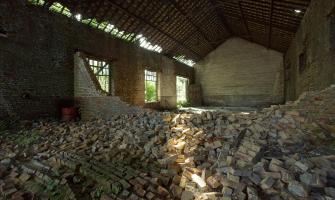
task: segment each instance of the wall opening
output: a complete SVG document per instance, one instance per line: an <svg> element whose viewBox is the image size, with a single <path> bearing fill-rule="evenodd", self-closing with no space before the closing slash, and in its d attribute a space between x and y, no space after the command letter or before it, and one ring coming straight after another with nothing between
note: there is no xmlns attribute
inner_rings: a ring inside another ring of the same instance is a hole
<svg viewBox="0 0 335 200"><path fill-rule="evenodd" d="M176 79L176 90L177 100L177 104L183 104L187 102L188 100L187 96L187 92L189 81L189 79L179 76L177 76Z"/></svg>
<svg viewBox="0 0 335 200"><path fill-rule="evenodd" d="M88 63L94 74L100 85L101 89L105 92L110 95L112 94L112 81L111 68L109 63L105 61L89 58L87 58L88 62Z"/></svg>
<svg viewBox="0 0 335 200"><path fill-rule="evenodd" d="M146 103L157 102L158 100L158 81L157 72L156 72L145 70L145 101Z"/></svg>

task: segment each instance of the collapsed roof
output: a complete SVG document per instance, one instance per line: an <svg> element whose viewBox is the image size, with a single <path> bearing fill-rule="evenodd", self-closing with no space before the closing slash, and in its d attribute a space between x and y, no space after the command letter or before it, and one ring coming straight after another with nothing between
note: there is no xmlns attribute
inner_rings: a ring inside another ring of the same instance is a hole
<svg viewBox="0 0 335 200"><path fill-rule="evenodd" d="M127 36L127 40L131 41L140 40L142 36L150 41L150 44L158 44L151 47L156 50L171 57L182 55L195 61L202 59L210 52L229 38L233 36L237 36L281 52L285 52L296 32L310 2L310 0L196 0L95 0L97 1L89 0L42 0L45 7L49 7L57 2L69 9L74 16L79 15L81 20L88 20L88 23L96 23L98 27L102 25L106 28L122 30L122 35ZM112 23L114 27L109 27Z"/></svg>

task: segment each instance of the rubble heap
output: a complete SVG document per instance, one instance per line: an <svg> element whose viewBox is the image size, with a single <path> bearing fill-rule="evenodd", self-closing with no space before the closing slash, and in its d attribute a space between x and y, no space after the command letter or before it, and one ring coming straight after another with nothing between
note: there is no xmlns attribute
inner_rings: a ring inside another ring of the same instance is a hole
<svg viewBox="0 0 335 200"><path fill-rule="evenodd" d="M144 112L139 114L114 116L109 120L96 120L66 123L41 121L37 123L25 122L24 126L32 127L23 129L16 134L3 134L0 140L0 191L3 196L10 199L29 199L35 196L56 199L176 199L188 200L199 199L330 199L335 199L335 145L335 86L322 91L304 94L298 101L279 106L273 106L258 112L247 113L205 112L198 114L185 112L177 113Z"/></svg>

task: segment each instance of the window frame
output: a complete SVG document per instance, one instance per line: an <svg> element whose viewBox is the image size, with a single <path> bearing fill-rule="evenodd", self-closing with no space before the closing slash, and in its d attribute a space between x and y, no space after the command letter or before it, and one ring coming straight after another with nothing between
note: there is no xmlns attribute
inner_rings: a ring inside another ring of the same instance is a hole
<svg viewBox="0 0 335 200"><path fill-rule="evenodd" d="M149 69L145 69L144 72L144 99L145 103L149 104L151 103L155 103L159 102L159 76L157 71L154 71ZM155 96L156 96L154 101L148 101L147 98L147 93L146 95L147 89L147 81L154 82L155 84ZM147 80L147 76L152 77L156 80ZM154 73L150 75L147 75L147 72L152 73ZM153 75L154 74L156 75Z"/></svg>
<svg viewBox="0 0 335 200"><path fill-rule="evenodd" d="M91 70L91 71L98 82L101 90L109 96L110 96L114 95L114 81L112 63L110 60L108 60L93 56L89 55L85 55L86 59L88 65ZM108 91L105 90L99 79L99 77L108 77ZM91 61L96 62L97 62L97 65L93 64L92 66ZM93 69L96 68L99 70L97 72ZM104 74L98 74L102 72L104 72ZM100 65L102 66L97 66Z"/></svg>

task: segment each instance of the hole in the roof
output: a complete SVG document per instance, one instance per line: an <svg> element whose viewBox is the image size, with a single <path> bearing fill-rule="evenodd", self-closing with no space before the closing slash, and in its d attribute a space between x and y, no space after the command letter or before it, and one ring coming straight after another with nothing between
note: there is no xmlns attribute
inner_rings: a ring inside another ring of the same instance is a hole
<svg viewBox="0 0 335 200"><path fill-rule="evenodd" d="M148 38L141 34L130 33L119 29L109 21L99 21L95 18L86 18L84 13L80 13L78 12L72 13L69 8L56 1L52 1L50 5L48 5L49 10L64 15L80 22L81 23L91 26L93 28L98 29L107 33L117 38L130 42L135 43L139 46L146 49L159 53L163 53L163 48L157 44L150 43ZM190 66L194 66L194 61L183 57L179 59L175 59L181 62ZM28 0L31 4L40 6L45 4L46 0ZM163 21L170 22L174 19L168 16L164 18L163 17Z"/></svg>
<svg viewBox="0 0 335 200"><path fill-rule="evenodd" d="M302 12L302 10L298 9L296 9L293 11L297 14L303 13Z"/></svg>
<svg viewBox="0 0 335 200"><path fill-rule="evenodd" d="M75 18L79 21L81 21L82 17L82 15L78 13L78 14L75 15Z"/></svg>

